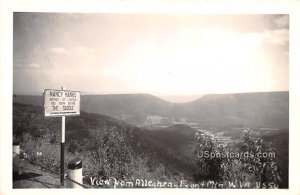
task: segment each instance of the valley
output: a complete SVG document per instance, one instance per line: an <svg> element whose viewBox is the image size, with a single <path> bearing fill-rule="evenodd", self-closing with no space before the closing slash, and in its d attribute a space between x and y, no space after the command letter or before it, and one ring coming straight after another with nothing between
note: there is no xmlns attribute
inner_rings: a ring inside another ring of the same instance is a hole
<svg viewBox="0 0 300 195"><path fill-rule="evenodd" d="M68 117L66 121L66 145L68 158L76 156L84 158L86 166L84 174L88 177L104 177L112 175L117 178L139 178L164 180L163 178L176 181L180 178L192 183L199 180L196 171L198 166L195 152L199 136L207 136L217 147L242 149L241 137L244 130L250 133L253 139L265 139L268 147L272 147L276 151L277 161L283 180L280 185L283 189L288 186L288 168L286 164L288 160L288 106L288 93L279 92L269 94L263 93L251 94L244 98L245 94L229 95L222 98L214 96L208 100L205 96L194 102L182 104L169 103L149 95L82 96L82 110L80 116ZM56 170L59 165L58 158L54 161L45 156L58 156L59 152L57 145L60 139L60 118L48 118L43 116L42 99L38 96L23 96L15 95L13 109L13 137L20 140L25 151L33 154L42 150L45 155L43 162L50 162L49 166ZM55 149L51 152L40 147L49 142ZM242 102L238 99L248 99L248 103ZM266 112L266 108L272 108L272 112ZM264 119L257 122L257 116ZM269 99L268 105L261 105L266 103ZM273 121L278 122L267 125ZM253 101L258 99L262 102ZM248 112L243 111L247 108ZM89 182L88 178L85 182Z"/></svg>

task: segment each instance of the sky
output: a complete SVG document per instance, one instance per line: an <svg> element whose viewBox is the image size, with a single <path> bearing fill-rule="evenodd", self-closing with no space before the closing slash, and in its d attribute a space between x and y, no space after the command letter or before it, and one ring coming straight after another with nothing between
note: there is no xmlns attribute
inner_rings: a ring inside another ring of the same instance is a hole
<svg viewBox="0 0 300 195"><path fill-rule="evenodd" d="M256 14L248 15L215 15L167 13L162 14L96 13L14 13L13 23L13 88L14 94L26 94L41 95L44 89L59 89L63 86L67 89L80 91L84 94L92 94L149 93L171 101L184 101L203 94L256 92L267 91L289 91L289 15Z"/></svg>

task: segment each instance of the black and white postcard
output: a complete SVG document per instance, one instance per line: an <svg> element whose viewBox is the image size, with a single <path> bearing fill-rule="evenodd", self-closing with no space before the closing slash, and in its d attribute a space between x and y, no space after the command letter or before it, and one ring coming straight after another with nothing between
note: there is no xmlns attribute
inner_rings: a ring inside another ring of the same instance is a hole
<svg viewBox="0 0 300 195"><path fill-rule="evenodd" d="M165 11L161 9L147 9L143 11L103 11L61 10L56 11L14 9L10 12L11 30L11 76L10 109L11 131L7 131L12 150L9 159L12 189L91 189L99 194L104 189L118 189L147 190L160 189L199 193L220 189L225 192L229 189L249 189L277 191L291 189L291 139L295 134L295 115L291 114L293 89L297 86L293 79L291 53L294 47L291 33L293 13L286 11L249 12L195 11Z"/></svg>

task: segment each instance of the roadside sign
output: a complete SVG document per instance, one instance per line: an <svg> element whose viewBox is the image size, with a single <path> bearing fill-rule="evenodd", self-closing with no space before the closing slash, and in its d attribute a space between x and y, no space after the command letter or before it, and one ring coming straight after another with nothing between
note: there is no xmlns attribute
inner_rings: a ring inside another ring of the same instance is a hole
<svg viewBox="0 0 300 195"><path fill-rule="evenodd" d="M80 115L80 92L78 91L62 90L49 89L45 89L43 94L44 96L44 114L45 116L56 117L65 116Z"/></svg>
<svg viewBox="0 0 300 195"><path fill-rule="evenodd" d="M60 117L62 118L61 145L61 152L60 183L63 188L64 184L64 177L65 175L64 168L65 134L65 117L67 116L80 115L80 92L78 91L74 91L66 90L62 86L61 90L49 89L45 89L43 93L44 101L44 114L45 116L56 117Z"/></svg>

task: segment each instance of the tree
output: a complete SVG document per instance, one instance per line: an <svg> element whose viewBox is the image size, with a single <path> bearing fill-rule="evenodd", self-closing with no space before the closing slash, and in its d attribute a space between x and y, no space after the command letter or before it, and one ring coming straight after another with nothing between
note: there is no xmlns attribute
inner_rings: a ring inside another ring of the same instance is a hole
<svg viewBox="0 0 300 195"><path fill-rule="evenodd" d="M225 145L219 144L217 140L214 137L197 133L195 136L195 143L196 165L197 169L194 178L197 182L201 180L227 181L235 181L255 183L256 182L263 183L272 183L277 186L280 181L280 178L276 162L274 149L270 147L268 143L259 138L254 138L248 130L242 132L241 139L239 143L231 145Z"/></svg>

